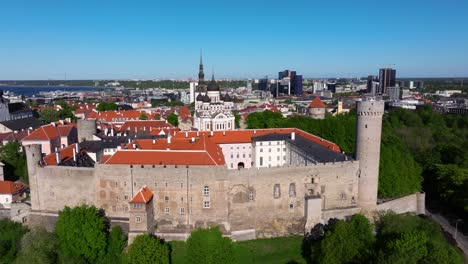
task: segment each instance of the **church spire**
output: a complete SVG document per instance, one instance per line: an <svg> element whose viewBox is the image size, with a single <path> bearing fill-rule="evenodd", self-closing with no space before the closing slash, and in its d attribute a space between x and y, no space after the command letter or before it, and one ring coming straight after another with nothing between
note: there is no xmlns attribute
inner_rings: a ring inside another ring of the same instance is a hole
<svg viewBox="0 0 468 264"><path fill-rule="evenodd" d="M202 54L202 50L200 50L200 57L199 72L198 76L199 80L199 85L204 82L204 73L203 69Z"/></svg>

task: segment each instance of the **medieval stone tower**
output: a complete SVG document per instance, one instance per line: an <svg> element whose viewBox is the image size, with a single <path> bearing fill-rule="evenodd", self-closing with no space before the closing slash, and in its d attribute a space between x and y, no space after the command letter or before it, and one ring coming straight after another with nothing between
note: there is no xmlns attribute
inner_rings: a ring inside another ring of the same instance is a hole
<svg viewBox="0 0 468 264"><path fill-rule="evenodd" d="M362 101L357 102L356 149L356 159L359 160L359 180L358 187L359 191L358 198L358 205L365 211L372 211L376 209L377 201L378 182L381 140L382 122L382 117L384 113L384 102L367 98Z"/></svg>
<svg viewBox="0 0 468 264"><path fill-rule="evenodd" d="M27 160L27 166L29 178L29 185L32 195L31 196L31 200L32 210L36 210L41 208L35 208L39 206L39 202L37 194L38 193L37 178L37 173L36 171L42 158L42 152L41 154L42 149L40 144L34 144L30 145L24 146Z"/></svg>
<svg viewBox="0 0 468 264"><path fill-rule="evenodd" d="M77 119L78 135L78 141L81 142L88 140L93 140L95 133L96 135L97 128L96 119L79 119L78 121Z"/></svg>

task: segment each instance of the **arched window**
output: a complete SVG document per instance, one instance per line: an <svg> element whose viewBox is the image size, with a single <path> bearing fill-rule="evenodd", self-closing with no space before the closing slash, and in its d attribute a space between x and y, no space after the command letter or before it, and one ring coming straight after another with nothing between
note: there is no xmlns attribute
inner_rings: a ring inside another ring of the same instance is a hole
<svg viewBox="0 0 468 264"><path fill-rule="evenodd" d="M289 188L289 197L296 197L296 192L295 183L290 183Z"/></svg>
<svg viewBox="0 0 468 264"><path fill-rule="evenodd" d="M209 186L204 186L203 192L204 196L209 196L210 195L210 191Z"/></svg>

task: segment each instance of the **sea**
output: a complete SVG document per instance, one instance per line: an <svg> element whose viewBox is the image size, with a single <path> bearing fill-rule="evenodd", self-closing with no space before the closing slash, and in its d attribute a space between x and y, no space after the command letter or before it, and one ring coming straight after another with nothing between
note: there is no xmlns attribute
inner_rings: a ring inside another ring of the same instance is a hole
<svg viewBox="0 0 468 264"><path fill-rule="evenodd" d="M93 87L81 86L18 86L0 85L0 90L11 92L16 95L22 95L26 97L32 97L33 95L37 95L41 92L64 91L74 92L85 91L105 91L112 90L112 88L106 87L99 87L91 86Z"/></svg>

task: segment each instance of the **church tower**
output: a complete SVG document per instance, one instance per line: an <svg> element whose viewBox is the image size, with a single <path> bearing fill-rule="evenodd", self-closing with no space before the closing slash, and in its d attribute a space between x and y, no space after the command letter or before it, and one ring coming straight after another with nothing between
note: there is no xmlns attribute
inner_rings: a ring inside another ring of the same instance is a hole
<svg viewBox="0 0 468 264"><path fill-rule="evenodd" d="M204 81L204 69L202 59L202 51L200 51L200 58L199 71L198 75L199 81L199 85L203 83Z"/></svg>
<svg viewBox="0 0 468 264"><path fill-rule="evenodd" d="M359 162L358 201L358 205L365 211L371 211L376 210L377 200L379 169L382 123L382 117L384 113L384 102L380 100L366 99L362 101L357 102L356 147L356 158Z"/></svg>

